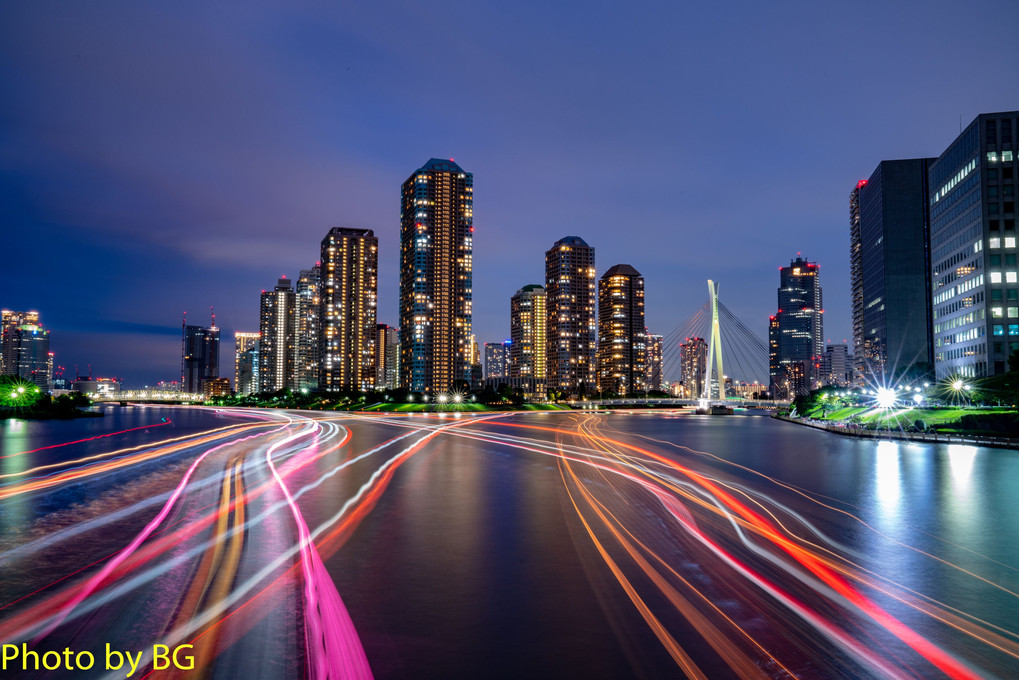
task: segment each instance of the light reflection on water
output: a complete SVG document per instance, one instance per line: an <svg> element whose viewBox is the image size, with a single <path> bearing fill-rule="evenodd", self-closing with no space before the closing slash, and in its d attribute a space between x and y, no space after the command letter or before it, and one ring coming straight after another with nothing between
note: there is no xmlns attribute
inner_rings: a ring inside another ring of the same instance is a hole
<svg viewBox="0 0 1019 680"><path fill-rule="evenodd" d="M874 455L875 465L874 479L876 500L880 509L883 522L890 524L897 524L899 503L901 498L900 449L898 442L886 441L879 441Z"/></svg>
<svg viewBox="0 0 1019 680"><path fill-rule="evenodd" d="M25 422L17 419L0 420L0 457L0 474L9 475L20 473L27 469L27 461L25 456L15 455L25 450L26 436ZM29 520L29 508L28 499L23 497L17 497L0 506L0 539L19 532Z"/></svg>
<svg viewBox="0 0 1019 680"><path fill-rule="evenodd" d="M947 446L947 451L954 493L964 501L969 497L972 484L972 475L974 463L978 453L978 447L952 444Z"/></svg>

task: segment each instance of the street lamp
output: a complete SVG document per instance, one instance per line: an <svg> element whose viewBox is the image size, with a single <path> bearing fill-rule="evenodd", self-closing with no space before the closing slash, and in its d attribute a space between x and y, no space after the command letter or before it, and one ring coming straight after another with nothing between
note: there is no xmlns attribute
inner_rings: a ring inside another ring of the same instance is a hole
<svg viewBox="0 0 1019 680"><path fill-rule="evenodd" d="M876 392L876 401L879 407L884 408L890 408L895 405L896 397L895 390L885 387L881 387Z"/></svg>

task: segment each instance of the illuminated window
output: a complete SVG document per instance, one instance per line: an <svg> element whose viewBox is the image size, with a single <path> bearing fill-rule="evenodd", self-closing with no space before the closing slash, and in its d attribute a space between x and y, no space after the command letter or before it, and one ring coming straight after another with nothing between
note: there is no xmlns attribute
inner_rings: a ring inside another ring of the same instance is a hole
<svg viewBox="0 0 1019 680"><path fill-rule="evenodd" d="M1002 162L1009 162L1013 160L1013 153L1010 149L1002 152Z"/></svg>
<svg viewBox="0 0 1019 680"><path fill-rule="evenodd" d="M992 318L1003 318L1003 307L992 307L991 312Z"/></svg>
<svg viewBox="0 0 1019 680"><path fill-rule="evenodd" d="M1001 246L1001 239L998 237L992 237L989 240L988 248L993 249L999 249Z"/></svg>
<svg viewBox="0 0 1019 680"><path fill-rule="evenodd" d="M1008 324L1008 336L1019 336L1019 324Z"/></svg>
<svg viewBox="0 0 1019 680"><path fill-rule="evenodd" d="M997 153L992 151L991 152L987 152L987 161L990 162L994 163L998 161Z"/></svg>
<svg viewBox="0 0 1019 680"><path fill-rule="evenodd" d="M1007 283L1016 283L1019 279L1017 276L1017 272L1013 271L1005 273L1005 279Z"/></svg>
<svg viewBox="0 0 1019 680"><path fill-rule="evenodd" d="M1011 306L1007 308L1007 314L1008 318L1019 318L1019 307Z"/></svg>
<svg viewBox="0 0 1019 680"><path fill-rule="evenodd" d="M1004 326L996 324L993 327L993 336L1004 336Z"/></svg>
<svg viewBox="0 0 1019 680"><path fill-rule="evenodd" d="M1016 237L1005 237L1005 248L1016 248Z"/></svg>

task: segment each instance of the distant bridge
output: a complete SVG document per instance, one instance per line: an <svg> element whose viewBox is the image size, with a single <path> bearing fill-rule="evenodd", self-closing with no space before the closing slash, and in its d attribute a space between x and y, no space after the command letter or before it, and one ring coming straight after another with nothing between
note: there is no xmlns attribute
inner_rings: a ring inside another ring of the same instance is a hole
<svg viewBox="0 0 1019 680"><path fill-rule="evenodd" d="M131 390L114 393L95 393L86 395L95 403L137 402L154 403L203 403L207 400L204 395L199 393L188 393L152 390Z"/></svg>
<svg viewBox="0 0 1019 680"><path fill-rule="evenodd" d="M605 406L632 406L649 405L665 407L676 407L699 406L703 400L684 398L618 398L584 401L573 401L567 402L574 408L580 409L591 408L595 409ZM773 409L789 406L791 402L779 400L768 400L736 399L730 398L723 401L715 400L709 400L712 405L723 405L736 408L752 408Z"/></svg>

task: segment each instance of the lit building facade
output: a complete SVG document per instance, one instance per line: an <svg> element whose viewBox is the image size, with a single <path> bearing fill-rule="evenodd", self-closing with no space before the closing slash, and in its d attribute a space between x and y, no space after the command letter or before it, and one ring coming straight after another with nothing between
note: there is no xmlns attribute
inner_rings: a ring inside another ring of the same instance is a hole
<svg viewBox="0 0 1019 680"><path fill-rule="evenodd" d="M19 375L19 363L18 359L20 345L16 340L16 331L20 326L27 325L40 326L39 313L35 311L22 312L3 309L0 313L0 375Z"/></svg>
<svg viewBox="0 0 1019 680"><path fill-rule="evenodd" d="M258 392L259 388L258 369L258 350L260 333L251 332L235 332L235 374L234 387L237 395L246 395Z"/></svg>
<svg viewBox="0 0 1019 680"><path fill-rule="evenodd" d="M230 380L224 376L217 378L213 378L203 381L203 396L208 399L227 396L231 396Z"/></svg>
<svg viewBox="0 0 1019 680"><path fill-rule="evenodd" d="M107 378L87 376L79 376L76 380L72 382L72 390L83 394L109 397L116 395L121 391L121 383L115 378Z"/></svg>
<svg viewBox="0 0 1019 680"><path fill-rule="evenodd" d="M414 391L435 393L450 390L457 381L471 382L470 341L472 333L473 176L451 160L432 159L403 182L401 201L400 358L401 385Z"/></svg>
<svg viewBox="0 0 1019 680"><path fill-rule="evenodd" d="M851 194L850 205L851 298L853 307L854 352L857 384L891 384L907 373L923 373L933 368L931 328L931 291L929 245L928 166L933 159L882 161L868 180L859 181Z"/></svg>
<svg viewBox="0 0 1019 680"><path fill-rule="evenodd" d="M699 398L703 395L707 361L707 343L702 337L685 338L680 347L680 360L681 380L683 384L683 397L694 399Z"/></svg>
<svg viewBox="0 0 1019 680"><path fill-rule="evenodd" d="M1019 349L1019 271L1014 201L1017 191L1017 142L1019 111L978 115L929 167L929 190L931 273L933 300L933 347L936 378L979 377L1006 373L1009 354Z"/></svg>
<svg viewBox="0 0 1019 680"><path fill-rule="evenodd" d="M508 377L523 377L533 377L540 383L544 384L546 380L546 290L540 285L532 284L521 288L511 297L510 312L510 328L511 342L509 349Z"/></svg>
<svg viewBox="0 0 1019 680"><path fill-rule="evenodd" d="M813 388L820 373L820 364L823 351L823 318L822 295L818 265L798 256L786 267L780 268L780 286L778 290L778 310L770 327L769 340L773 345L773 358L769 368L772 392L782 399L788 399L808 392Z"/></svg>
<svg viewBox="0 0 1019 680"><path fill-rule="evenodd" d="M259 392L274 392L287 389L293 390L296 386L295 373L295 340L296 294L291 281L285 277L278 280L273 291L262 291L260 311L259 366Z"/></svg>
<svg viewBox="0 0 1019 680"><path fill-rule="evenodd" d="M818 381L823 385L838 387L849 387L853 385L855 380L855 375L853 363L853 355L849 354L847 344L827 345L822 358Z"/></svg>
<svg viewBox="0 0 1019 680"><path fill-rule="evenodd" d="M664 368L663 357L663 336L654 334L646 334L647 340L647 386L648 390L663 390L664 386L663 372Z"/></svg>
<svg viewBox="0 0 1019 680"><path fill-rule="evenodd" d="M508 358L511 344L511 340L507 340L501 343L485 343L484 374L485 379L502 378L508 377Z"/></svg>
<svg viewBox="0 0 1019 680"><path fill-rule="evenodd" d="M375 342L377 319L377 277L378 241L371 229L333 228L321 242L321 283L320 292L321 346L319 354L321 365L320 387L327 390L368 391L376 389Z"/></svg>
<svg viewBox="0 0 1019 680"><path fill-rule="evenodd" d="M12 349L13 369L12 374L31 382L44 391L52 391L52 354L49 350L50 344L50 332L37 324L24 324L14 328L9 338Z"/></svg>
<svg viewBox="0 0 1019 680"><path fill-rule="evenodd" d="M22 312L3 310L0 314L0 374L17 376L33 383L42 390L49 391L53 389L53 356L50 350L50 338L49 331L43 328L39 320L38 311Z"/></svg>
<svg viewBox="0 0 1019 680"><path fill-rule="evenodd" d="M479 346L474 335L472 335L470 343L471 347L470 358L470 375L471 373L470 384L472 390L480 389L483 383L483 372L482 359Z"/></svg>
<svg viewBox="0 0 1019 680"><path fill-rule="evenodd" d="M645 373L647 361L646 332L644 302L644 279L636 269L627 264L617 264L607 270L600 280L598 286L598 320L597 379L599 392L610 391L622 396L646 391Z"/></svg>
<svg viewBox="0 0 1019 680"><path fill-rule="evenodd" d="M376 372L375 385L377 390L395 389L399 384L399 333L397 329L386 324L377 324L374 349L375 353L375 368Z"/></svg>
<svg viewBox="0 0 1019 680"><path fill-rule="evenodd" d="M181 384L183 392L194 393L203 393L202 383L206 380L219 377L219 357L220 329L216 327L214 318L211 327L183 324L182 351L182 371Z"/></svg>
<svg viewBox="0 0 1019 680"><path fill-rule="evenodd" d="M767 392L766 386L756 381L743 381L726 378L726 395L731 395L743 399L754 400L758 399Z"/></svg>
<svg viewBox="0 0 1019 680"><path fill-rule="evenodd" d="M578 236L568 236L559 240L545 254L547 324L546 331L548 389L563 395L582 394L596 390L596 358L597 338L595 249Z"/></svg>
<svg viewBox="0 0 1019 680"><path fill-rule="evenodd" d="M854 386L863 387L863 365L868 361L869 355L864 343L864 325L863 263L860 203L860 191L866 184L866 180L859 180L850 195L850 298L852 318L852 332L854 352ZM770 365L775 366L776 359L775 348L771 349ZM929 253L929 246L925 244L925 250ZM772 331L769 327L769 340ZM773 324L776 317L771 317Z"/></svg>
<svg viewBox="0 0 1019 680"><path fill-rule="evenodd" d="M296 282L295 301L295 385L298 390L312 390L318 387L320 376L320 363L319 359L320 345L320 262L310 269L301 270Z"/></svg>

